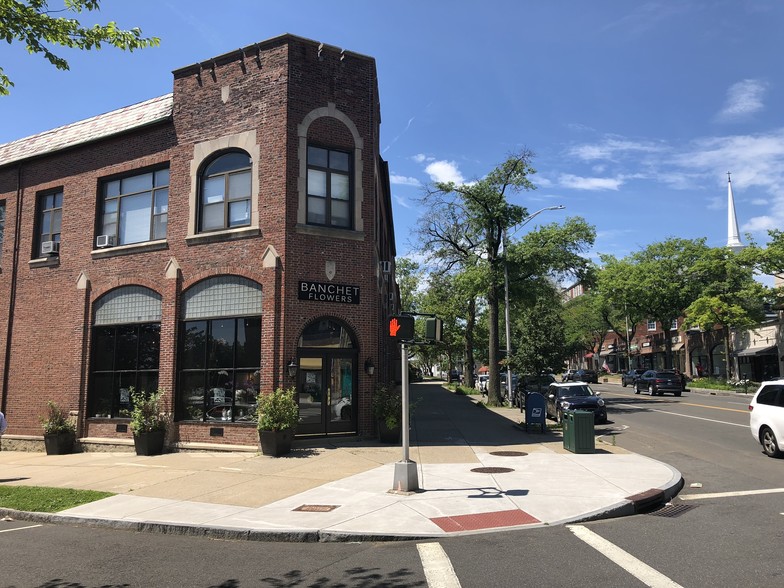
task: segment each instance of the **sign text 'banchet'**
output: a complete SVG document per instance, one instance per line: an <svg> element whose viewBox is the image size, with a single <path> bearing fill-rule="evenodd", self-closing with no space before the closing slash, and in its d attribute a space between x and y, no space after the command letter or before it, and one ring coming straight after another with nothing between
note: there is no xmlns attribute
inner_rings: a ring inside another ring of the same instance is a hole
<svg viewBox="0 0 784 588"><path fill-rule="evenodd" d="M299 281L298 299L325 302L331 302L353 304L360 304L360 288L356 286L329 283L325 283L305 281Z"/></svg>

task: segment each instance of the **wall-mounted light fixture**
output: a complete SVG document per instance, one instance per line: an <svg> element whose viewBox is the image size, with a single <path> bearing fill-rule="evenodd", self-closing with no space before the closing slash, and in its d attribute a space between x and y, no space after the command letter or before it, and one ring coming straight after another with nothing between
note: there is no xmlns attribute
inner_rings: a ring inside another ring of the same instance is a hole
<svg viewBox="0 0 784 588"><path fill-rule="evenodd" d="M364 368L366 372L369 376L373 376L375 368L372 358L368 357L365 362L364 364Z"/></svg>
<svg viewBox="0 0 784 588"><path fill-rule="evenodd" d="M289 363L287 365L287 369L288 375L292 378L296 377L298 367L297 364L294 359L291 359Z"/></svg>

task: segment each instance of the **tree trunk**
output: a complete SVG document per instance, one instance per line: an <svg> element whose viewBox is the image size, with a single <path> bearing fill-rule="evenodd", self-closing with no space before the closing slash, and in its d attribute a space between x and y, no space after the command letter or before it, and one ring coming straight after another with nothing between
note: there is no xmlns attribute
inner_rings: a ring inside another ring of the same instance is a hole
<svg viewBox="0 0 784 588"><path fill-rule="evenodd" d="M474 367L475 363L473 351L474 343L474 331L476 320L476 299L472 297L468 303L468 312L465 336L465 349L466 365L467 369L466 374L465 383L468 388L475 388L474 373Z"/></svg>
<svg viewBox="0 0 784 588"><path fill-rule="evenodd" d="M489 337L488 360L489 375L488 386L488 405L493 406L500 406L502 403L500 392L500 384L498 359L499 351L499 313L498 286L495 279L493 278L489 289L487 302L488 306L488 333ZM495 273L491 267L491 271L494 275Z"/></svg>
<svg viewBox="0 0 784 588"><path fill-rule="evenodd" d="M725 354L726 376L726 380L732 380L733 372L732 366L730 362L730 331L729 327L723 327L724 335Z"/></svg>
<svg viewBox="0 0 784 588"><path fill-rule="evenodd" d="M672 369L673 365L672 350L671 329L663 329L665 338L665 369ZM664 321L661 322L664 324Z"/></svg>

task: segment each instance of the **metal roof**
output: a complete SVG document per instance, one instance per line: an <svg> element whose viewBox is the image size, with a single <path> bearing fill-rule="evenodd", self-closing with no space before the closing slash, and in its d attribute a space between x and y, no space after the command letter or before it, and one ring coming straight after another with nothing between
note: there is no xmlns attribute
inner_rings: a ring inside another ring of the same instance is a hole
<svg viewBox="0 0 784 588"><path fill-rule="evenodd" d="M172 116L173 95L171 93L103 114L0 145L0 166L51 153L115 135L140 127L165 120Z"/></svg>

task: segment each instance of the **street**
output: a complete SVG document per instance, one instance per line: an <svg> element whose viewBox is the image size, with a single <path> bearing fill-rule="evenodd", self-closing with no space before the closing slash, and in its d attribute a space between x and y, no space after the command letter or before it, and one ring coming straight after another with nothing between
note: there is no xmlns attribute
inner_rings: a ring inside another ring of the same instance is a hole
<svg viewBox="0 0 784 588"><path fill-rule="evenodd" d="M431 541L383 543L271 543L227 541L70 526L37 525L22 521L0 521L0 586L320 586L461 586L466 587L538 585L543 586L734 586L780 584L784 568L778 549L784 513L784 460L768 459L748 431L748 398L685 393L681 398L635 395L631 388L601 384L594 386L608 402L610 423L597 427L597 448L611 443L669 464L682 472L686 485L671 507L653 513L568 526L484 533Z"/></svg>

